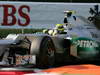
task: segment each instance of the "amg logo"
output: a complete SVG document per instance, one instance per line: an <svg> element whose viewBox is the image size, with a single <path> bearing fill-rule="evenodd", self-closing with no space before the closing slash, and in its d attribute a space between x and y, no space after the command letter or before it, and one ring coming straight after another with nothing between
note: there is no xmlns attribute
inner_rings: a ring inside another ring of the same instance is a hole
<svg viewBox="0 0 100 75"><path fill-rule="evenodd" d="M90 48L99 47L97 43L93 41L85 40L78 40L77 42L77 46L82 47L86 47Z"/></svg>

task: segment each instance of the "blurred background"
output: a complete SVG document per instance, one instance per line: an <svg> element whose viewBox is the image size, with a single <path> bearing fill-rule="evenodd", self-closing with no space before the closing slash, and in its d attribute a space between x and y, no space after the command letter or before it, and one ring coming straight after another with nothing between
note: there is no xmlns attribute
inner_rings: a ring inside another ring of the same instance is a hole
<svg viewBox="0 0 100 75"><path fill-rule="evenodd" d="M99 3L100 1L100 0L0 0L1 1L26 1L39 2L73 2L74 3L78 2L81 3L79 2L84 3Z"/></svg>

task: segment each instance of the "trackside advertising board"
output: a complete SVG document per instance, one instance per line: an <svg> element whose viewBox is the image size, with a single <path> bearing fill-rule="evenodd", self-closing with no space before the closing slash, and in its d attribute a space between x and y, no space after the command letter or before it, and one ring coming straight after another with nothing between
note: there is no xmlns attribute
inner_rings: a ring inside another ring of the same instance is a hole
<svg viewBox="0 0 100 75"><path fill-rule="evenodd" d="M90 15L88 15L89 13L88 12L90 7L92 7L98 3L88 3L90 4L86 3L47 3L43 2L45 3L39 2L12 2L0 1L0 28L22 28L20 27L27 28L52 28L56 25L55 24L59 23L63 23L64 11L67 10L72 10L76 11L76 15L85 15L83 16L87 17Z"/></svg>

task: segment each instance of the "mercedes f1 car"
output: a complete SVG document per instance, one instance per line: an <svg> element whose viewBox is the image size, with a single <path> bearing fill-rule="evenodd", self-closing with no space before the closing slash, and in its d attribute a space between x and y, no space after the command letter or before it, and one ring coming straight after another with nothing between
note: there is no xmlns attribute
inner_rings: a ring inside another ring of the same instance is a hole
<svg viewBox="0 0 100 75"><path fill-rule="evenodd" d="M71 29L65 29L64 34L57 34L53 36L48 34L43 33L39 34L10 34L4 39L0 40L0 65L4 67L5 66L15 66L34 67L34 65L38 67L50 67L58 63L66 61L69 62L75 62L75 60L81 60L85 61L90 60L100 60L100 30L97 29L89 20L82 16L76 16L76 20L71 17L71 16L67 18L70 19L69 22L71 25L72 26Z"/></svg>

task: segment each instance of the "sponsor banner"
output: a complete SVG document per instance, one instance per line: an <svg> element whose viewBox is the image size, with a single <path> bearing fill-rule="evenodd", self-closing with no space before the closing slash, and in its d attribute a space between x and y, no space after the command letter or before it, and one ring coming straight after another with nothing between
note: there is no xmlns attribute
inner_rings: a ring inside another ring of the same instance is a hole
<svg viewBox="0 0 100 75"><path fill-rule="evenodd" d="M20 56L22 55L17 55L16 58L16 65L25 65L34 64L35 66L36 62L36 55L28 55Z"/></svg>
<svg viewBox="0 0 100 75"><path fill-rule="evenodd" d="M100 48L99 43L91 39L83 37L78 38L74 39L73 38L72 43L74 45L73 49L74 47L76 52L75 51L74 54L75 56L75 52L77 57L78 56L81 58L87 58L85 59L92 58L93 60L93 57L99 57L100 50L99 52Z"/></svg>
<svg viewBox="0 0 100 75"><path fill-rule="evenodd" d="M43 2L45 3L39 2L10 2L0 1L0 28L22 28L20 27L27 28L25 27L30 28L52 28L56 25L54 24L60 23L62 24L63 23L64 11L67 10L74 10L77 12L74 14L78 15L82 15L87 16L85 17L89 16L88 14L89 8L96 4L97 3L90 3L92 4L84 3L47 3ZM84 14L85 12L85 15Z"/></svg>

